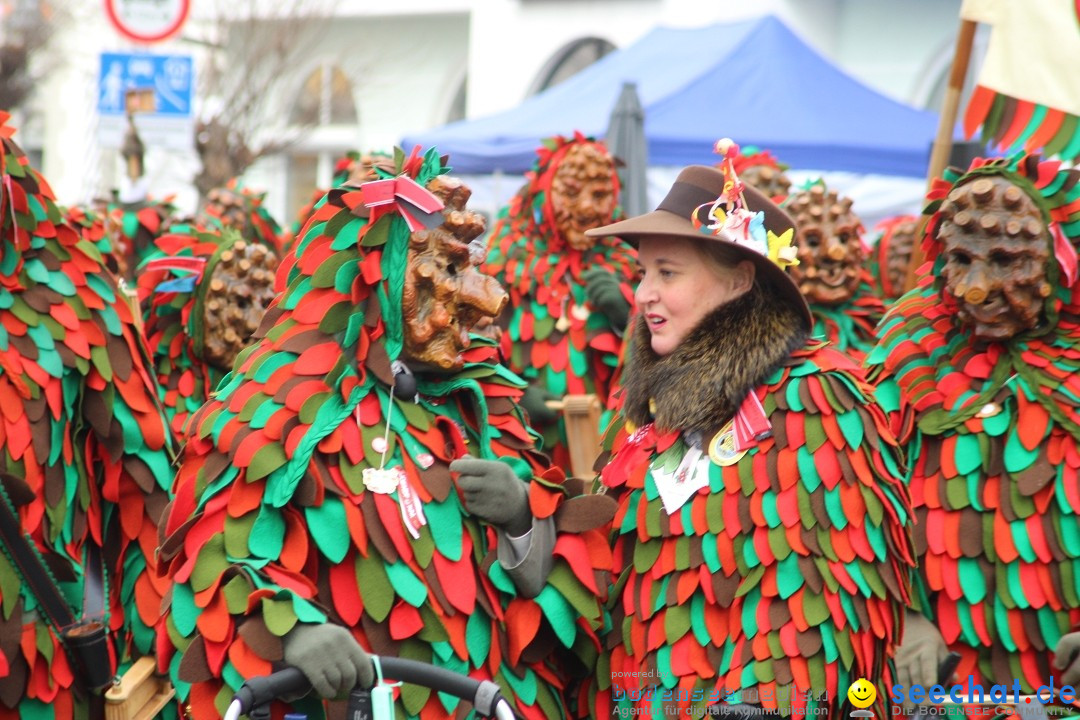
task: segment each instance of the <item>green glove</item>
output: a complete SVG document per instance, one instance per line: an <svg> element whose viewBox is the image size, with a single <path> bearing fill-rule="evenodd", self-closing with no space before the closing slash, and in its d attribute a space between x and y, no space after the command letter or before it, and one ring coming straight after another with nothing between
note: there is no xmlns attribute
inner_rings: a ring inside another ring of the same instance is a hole
<svg viewBox="0 0 1080 720"><path fill-rule="evenodd" d="M374 683L374 669L370 655L362 648L347 628L329 623L319 624L298 624L284 636L283 646L285 663L301 670L311 683L316 693L325 700L344 696L358 685L369 689Z"/></svg>
<svg viewBox="0 0 1080 720"><path fill-rule="evenodd" d="M899 683L906 687L917 684L929 687L937 683L937 670L949 651L937 627L921 614L908 610L906 614L904 631L901 644L896 653L896 665Z"/></svg>
<svg viewBox="0 0 1080 720"><path fill-rule="evenodd" d="M463 493L466 506L469 512L514 537L523 536L532 526L532 517L528 497L528 484L520 479L510 466L502 462L479 459L467 455L452 462L449 467L450 471L460 473L457 484Z"/></svg>
<svg viewBox="0 0 1080 720"><path fill-rule="evenodd" d="M1080 682L1080 632L1074 632L1064 635L1058 642L1055 649L1054 667L1064 671L1058 678L1062 684L1074 686Z"/></svg>
<svg viewBox="0 0 1080 720"><path fill-rule="evenodd" d="M524 393L519 403L526 412L531 425L540 428L551 425L557 422L559 416L557 412L546 405L547 400L557 400L558 398L537 381L529 384Z"/></svg>
<svg viewBox="0 0 1080 720"><path fill-rule="evenodd" d="M614 329L621 333L625 328L629 319L630 309L630 304L624 297L619 279L607 270L601 267L594 266L583 272L582 278L585 282L586 295L590 303L608 319Z"/></svg>

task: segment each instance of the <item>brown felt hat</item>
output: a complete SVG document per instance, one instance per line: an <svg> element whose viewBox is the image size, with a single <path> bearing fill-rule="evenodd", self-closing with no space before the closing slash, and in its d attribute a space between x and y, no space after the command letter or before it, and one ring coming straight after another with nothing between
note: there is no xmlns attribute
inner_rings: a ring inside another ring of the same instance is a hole
<svg viewBox="0 0 1080 720"><path fill-rule="evenodd" d="M709 223L708 212L711 204L722 195L726 178L720 169L707 166L689 166L682 170L665 198L653 212L586 231L588 237L616 236L636 246L642 237L656 236L685 238L693 241L721 243L736 255L753 263L758 277L766 277L789 305L800 313L809 330L813 325L813 320L808 306L799 289L783 269L767 257L751 248L713 234L707 234L693 226L691 219L696 211L703 226ZM778 236L796 226L792 217L762 193L747 184L743 191L746 207L752 212L763 211L765 228Z"/></svg>

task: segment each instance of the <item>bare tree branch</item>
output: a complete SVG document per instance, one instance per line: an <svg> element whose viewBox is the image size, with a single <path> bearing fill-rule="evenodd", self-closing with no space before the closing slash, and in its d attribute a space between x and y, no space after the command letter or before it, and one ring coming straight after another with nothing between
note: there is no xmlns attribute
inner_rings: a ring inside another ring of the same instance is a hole
<svg viewBox="0 0 1080 720"><path fill-rule="evenodd" d="M63 7L45 0L0 0L0 110L10 110L20 107L27 100L35 86L55 65L55 59L50 61L50 53L43 51L61 22L67 20L67 13Z"/></svg>
<svg viewBox="0 0 1080 720"><path fill-rule="evenodd" d="M333 9L332 0L280 0L270 3L247 0L215 0L206 4L211 8L198 25L186 32L182 39L206 47L205 59L200 69L198 95L204 103L196 119L196 147L203 165L195 180L195 185L203 197L212 189L239 175L260 158L280 152L296 142L313 123L292 123L273 115L273 108L289 105L281 99L297 82L296 70L311 55L330 25Z"/></svg>

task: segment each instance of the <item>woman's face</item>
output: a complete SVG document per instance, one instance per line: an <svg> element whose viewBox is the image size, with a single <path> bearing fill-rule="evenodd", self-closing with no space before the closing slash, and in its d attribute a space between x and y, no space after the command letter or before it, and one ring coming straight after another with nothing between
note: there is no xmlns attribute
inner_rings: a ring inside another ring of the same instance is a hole
<svg viewBox="0 0 1080 720"><path fill-rule="evenodd" d="M720 306L744 294L752 285L754 278L754 265L746 260L735 266L724 266L695 247L694 241L680 238L655 237L642 239L639 244L638 257L641 279L635 294L636 303L650 330L652 350L662 357L674 351L704 317Z"/></svg>

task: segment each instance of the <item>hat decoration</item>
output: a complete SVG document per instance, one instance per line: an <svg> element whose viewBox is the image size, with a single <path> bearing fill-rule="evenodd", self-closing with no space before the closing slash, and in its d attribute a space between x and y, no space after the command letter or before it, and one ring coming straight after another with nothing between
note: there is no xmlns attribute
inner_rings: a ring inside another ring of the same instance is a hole
<svg viewBox="0 0 1080 720"><path fill-rule="evenodd" d="M766 256L781 269L798 264L797 249L792 243L794 238L794 228L789 228L778 236L765 227L763 211L753 212L748 209L743 193L745 185L738 177L734 161L739 155L739 146L730 139L724 137L715 144L714 151L723 158L719 166L726 179L722 193L715 201L698 206L692 214L691 221L694 227L704 234L717 236ZM706 223L703 217L711 221Z"/></svg>

